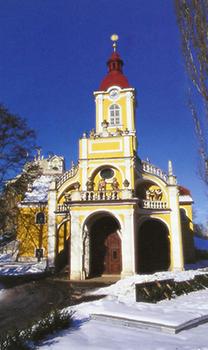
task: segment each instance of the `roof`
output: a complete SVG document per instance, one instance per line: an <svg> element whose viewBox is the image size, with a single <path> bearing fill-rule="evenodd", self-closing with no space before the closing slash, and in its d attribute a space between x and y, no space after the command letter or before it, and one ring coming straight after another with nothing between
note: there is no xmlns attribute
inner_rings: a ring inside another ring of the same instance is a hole
<svg viewBox="0 0 208 350"><path fill-rule="evenodd" d="M187 196L185 195L190 196L191 196L191 194L190 190L182 186L178 186L179 190L179 195L182 196Z"/></svg>
<svg viewBox="0 0 208 350"><path fill-rule="evenodd" d="M182 203L193 203L193 201L190 190L182 186L178 186L179 190L179 202Z"/></svg>
<svg viewBox="0 0 208 350"><path fill-rule="evenodd" d="M122 66L123 68L123 62L118 53L119 52L113 52L111 56L107 62L108 70L108 74L105 76L100 85L99 90L107 90L109 87L114 86L118 86L121 88L129 88L130 86L128 80L124 74L123 73Z"/></svg>
<svg viewBox="0 0 208 350"><path fill-rule="evenodd" d="M27 203L46 202L47 202L48 198L48 194L49 188L51 183L55 177L51 175L52 176L46 175L42 175L34 181L32 186L31 190L26 192L24 200L23 199L22 204Z"/></svg>

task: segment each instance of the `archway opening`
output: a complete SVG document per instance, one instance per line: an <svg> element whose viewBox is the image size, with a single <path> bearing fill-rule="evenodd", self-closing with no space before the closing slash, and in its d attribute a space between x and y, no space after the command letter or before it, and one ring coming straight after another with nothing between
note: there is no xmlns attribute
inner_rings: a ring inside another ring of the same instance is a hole
<svg viewBox="0 0 208 350"><path fill-rule="evenodd" d="M67 221L63 221L63 222L59 227L57 231L56 244L56 253L55 266L57 271L64 269L67 271L70 271L70 222L68 219Z"/></svg>
<svg viewBox="0 0 208 350"><path fill-rule="evenodd" d="M106 274L117 275L121 273L122 265L121 242L118 232L120 228L118 223L116 219L112 216L107 214L102 214L95 218L90 226L90 246L89 244L90 252L90 277L94 277L99 276Z"/></svg>
<svg viewBox="0 0 208 350"><path fill-rule="evenodd" d="M153 273L159 271L165 271L169 269L170 263L170 250L169 233L167 228L165 224L160 221L155 219L151 219L146 221L142 223L139 229L138 240L137 249L138 247L137 256L137 273Z"/></svg>

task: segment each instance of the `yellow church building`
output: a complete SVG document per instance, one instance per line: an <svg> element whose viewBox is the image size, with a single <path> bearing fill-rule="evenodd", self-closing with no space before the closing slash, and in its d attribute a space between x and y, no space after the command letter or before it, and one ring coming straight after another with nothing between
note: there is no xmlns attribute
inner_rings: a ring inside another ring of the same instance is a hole
<svg viewBox="0 0 208 350"><path fill-rule="evenodd" d="M136 109L136 91L129 83L123 72L123 62L118 53L116 45L117 37L113 36L113 51L107 63L108 71L101 83L98 90L94 92L96 114L95 127L88 134L84 133L79 142L79 157L77 165L73 165L70 170L64 171L64 159L58 156L48 159L37 157L36 161L42 165L43 171L42 177L37 180L39 195L35 195L35 184L26 194L25 198L20 204L22 215L19 221L18 236L20 243L19 259L38 257L47 259L48 267L67 264L71 279L78 280L104 275L120 275L121 278L139 273L148 273L164 270L184 270L184 264L194 259L192 212L192 200L190 192L185 188L177 185L176 177L174 176L171 161L168 161L168 172L166 173L148 161L142 161L137 154ZM28 226L25 230L23 223L28 220ZM33 218L33 228L29 227ZM40 186L41 181L46 186Z"/></svg>

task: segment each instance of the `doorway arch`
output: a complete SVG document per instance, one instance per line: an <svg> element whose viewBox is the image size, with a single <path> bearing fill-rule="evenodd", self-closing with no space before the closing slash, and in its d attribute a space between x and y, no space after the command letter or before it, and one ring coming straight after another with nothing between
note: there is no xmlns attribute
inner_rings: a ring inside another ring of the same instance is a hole
<svg viewBox="0 0 208 350"><path fill-rule="evenodd" d="M70 225L71 223L69 218L62 220L62 222L57 226L56 243L56 251L55 266L57 271L61 270L67 266L67 270L70 271Z"/></svg>
<svg viewBox="0 0 208 350"><path fill-rule="evenodd" d="M89 232L89 277L96 277L105 274L113 275L117 275L121 274L122 266L121 239L119 233L120 225L116 218L111 214L102 212L92 217L87 225Z"/></svg>
<svg viewBox="0 0 208 350"><path fill-rule="evenodd" d="M137 273L153 273L159 271L165 271L169 269L170 263L170 249L169 232L167 227L162 221L155 219L148 219L141 224L139 228L137 244Z"/></svg>

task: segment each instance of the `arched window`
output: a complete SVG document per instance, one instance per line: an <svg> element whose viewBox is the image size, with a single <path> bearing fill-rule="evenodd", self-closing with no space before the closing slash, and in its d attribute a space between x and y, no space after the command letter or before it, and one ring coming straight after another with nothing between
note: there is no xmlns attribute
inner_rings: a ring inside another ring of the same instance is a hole
<svg viewBox="0 0 208 350"><path fill-rule="evenodd" d="M120 125L121 123L121 118L120 107L116 104L112 104L114 105L111 105L109 109L110 119L110 125L112 126L116 125Z"/></svg>
<svg viewBox="0 0 208 350"><path fill-rule="evenodd" d="M35 222L37 224L41 224L39 225L44 224L45 224L45 214L42 212L38 212L36 215Z"/></svg>

